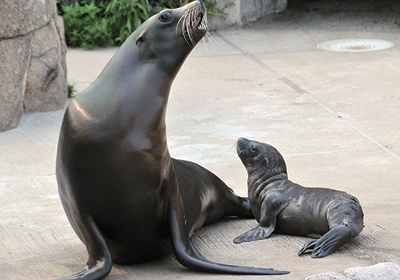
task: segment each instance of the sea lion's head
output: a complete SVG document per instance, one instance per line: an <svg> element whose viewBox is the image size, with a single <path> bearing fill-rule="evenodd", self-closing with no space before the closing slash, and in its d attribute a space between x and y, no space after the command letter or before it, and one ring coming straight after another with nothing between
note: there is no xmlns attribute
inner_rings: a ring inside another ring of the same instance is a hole
<svg viewBox="0 0 400 280"><path fill-rule="evenodd" d="M186 58L194 47L207 33L207 22L206 9L202 1L196 0L180 8L174 9L166 9L151 17L138 28L132 35L130 40L135 40L135 48L138 48L140 59L142 63L156 63L163 69L169 73L177 73Z"/></svg>
<svg viewBox="0 0 400 280"><path fill-rule="evenodd" d="M267 177L271 177L282 174L287 174L286 164L282 156L277 149L272 146L265 143L260 142L243 138L239 138L237 142L237 153L245 167L248 172L249 176L255 173L259 174L261 173L267 175Z"/></svg>

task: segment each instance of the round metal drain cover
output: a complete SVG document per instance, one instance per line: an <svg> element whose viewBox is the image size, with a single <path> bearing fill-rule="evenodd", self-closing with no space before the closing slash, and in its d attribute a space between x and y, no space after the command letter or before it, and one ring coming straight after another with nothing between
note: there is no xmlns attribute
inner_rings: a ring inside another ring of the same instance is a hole
<svg viewBox="0 0 400 280"><path fill-rule="evenodd" d="M395 44L391 42L382 40L368 39L347 39L343 40L337 40L324 42L317 45L317 48L324 50L338 52L362 52L382 50L392 48Z"/></svg>

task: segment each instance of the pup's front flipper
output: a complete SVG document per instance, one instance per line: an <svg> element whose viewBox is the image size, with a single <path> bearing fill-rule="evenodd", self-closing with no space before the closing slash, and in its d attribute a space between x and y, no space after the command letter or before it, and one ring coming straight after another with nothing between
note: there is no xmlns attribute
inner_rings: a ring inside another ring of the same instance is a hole
<svg viewBox="0 0 400 280"><path fill-rule="evenodd" d="M243 242L247 242L251 241L260 240L268 238L271 234L273 232L274 228L266 228L259 226L257 226L257 227L237 237L233 240L234 243L239 244Z"/></svg>
<svg viewBox="0 0 400 280"><path fill-rule="evenodd" d="M279 192L274 191L267 194L263 200L261 205L260 214L260 220L259 225L255 228L235 238L233 242L237 244L244 242L259 240L268 238L275 230L278 216L287 204L287 200L285 196Z"/></svg>
<svg viewBox="0 0 400 280"><path fill-rule="evenodd" d="M320 238L320 239L307 242L299 252L298 255L301 255L305 250L309 249L313 249L311 257L315 258L319 258L324 257L336 251L345 244L350 241L351 237L351 232L348 226L344 225L340 226L332 229Z"/></svg>

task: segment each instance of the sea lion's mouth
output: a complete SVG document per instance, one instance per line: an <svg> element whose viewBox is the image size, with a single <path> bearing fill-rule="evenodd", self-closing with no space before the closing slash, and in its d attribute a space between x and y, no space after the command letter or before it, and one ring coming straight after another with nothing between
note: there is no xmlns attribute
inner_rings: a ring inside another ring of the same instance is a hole
<svg viewBox="0 0 400 280"><path fill-rule="evenodd" d="M208 31L208 24L206 10L205 6L199 1L195 1L188 5L190 5L183 15L179 20L177 28L181 25L182 27L182 34L184 38L188 44L194 46ZM195 39L195 37L199 37L199 39ZM197 36L201 34L201 37Z"/></svg>
<svg viewBox="0 0 400 280"><path fill-rule="evenodd" d="M191 29L200 29L201 24L204 16L203 13L199 13L195 19L193 21L191 25Z"/></svg>

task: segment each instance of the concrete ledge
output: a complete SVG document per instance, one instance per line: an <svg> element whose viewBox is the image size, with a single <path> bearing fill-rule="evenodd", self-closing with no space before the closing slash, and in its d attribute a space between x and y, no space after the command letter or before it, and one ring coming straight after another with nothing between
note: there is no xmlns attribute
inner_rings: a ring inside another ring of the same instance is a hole
<svg viewBox="0 0 400 280"><path fill-rule="evenodd" d="M209 20L210 22L210 28L215 30L216 29L224 28L234 26L242 26L250 22L253 22L266 15L279 12L283 10L287 7L287 0L219 0L215 8L223 9L224 13L228 15L226 18L219 16L210 16Z"/></svg>

